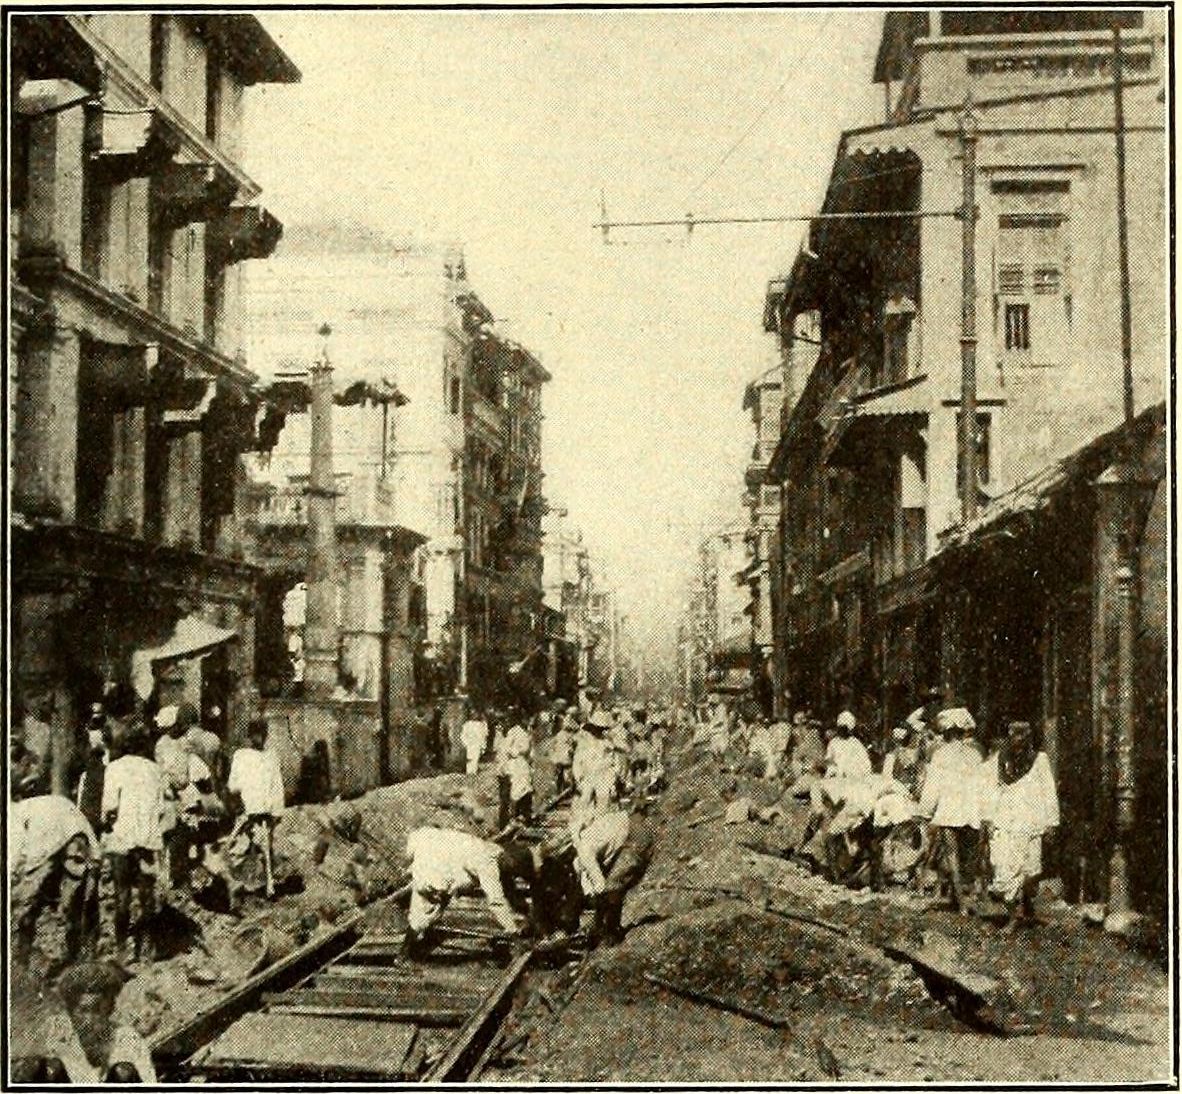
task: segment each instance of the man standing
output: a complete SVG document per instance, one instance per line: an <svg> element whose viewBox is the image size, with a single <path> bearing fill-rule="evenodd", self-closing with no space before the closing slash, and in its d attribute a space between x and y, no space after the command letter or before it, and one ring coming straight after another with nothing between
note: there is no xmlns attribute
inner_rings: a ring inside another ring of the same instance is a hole
<svg viewBox="0 0 1182 1094"><path fill-rule="evenodd" d="M502 773L508 781L509 816L502 821L502 828L510 818L515 818L528 825L532 818L532 806L533 790L531 761L532 751L532 741L529 733L519 718L514 718L512 725L505 735L502 743L501 754Z"/></svg>
<svg viewBox="0 0 1182 1094"><path fill-rule="evenodd" d="M554 732L548 746L548 757L555 768L555 794L562 794L572 783L571 770L575 747L575 738L568 727L568 717L559 705L562 701L558 699L555 703L555 712L553 722Z"/></svg>
<svg viewBox="0 0 1182 1094"><path fill-rule="evenodd" d="M941 711L935 721L945 740L935 751L925 770L920 795L920 812L930 818L931 856L949 890L952 907L957 911L965 911L962 884L962 857L971 854L980 826L981 751L971 739L976 723L967 709L961 707Z"/></svg>
<svg viewBox="0 0 1182 1094"><path fill-rule="evenodd" d="M155 910L156 869L162 848L161 818L164 809L163 776L159 765L147 757L150 745L142 724L135 723L129 729L123 744L123 754L109 764L105 774L102 799L102 813L106 830L105 844L115 891L114 929L117 955L124 956L130 926L132 889L138 894L139 922L143 923ZM134 947L135 958L142 957L142 935L137 929Z"/></svg>
<svg viewBox="0 0 1182 1094"><path fill-rule="evenodd" d="M475 774L478 769L480 759L487 747L489 735L489 728L487 723L478 711L474 710L471 717L462 724L460 735L460 740L466 754L468 774Z"/></svg>
<svg viewBox="0 0 1182 1094"><path fill-rule="evenodd" d="M178 706L172 705L160 708L154 721L161 733L154 746L154 758L163 775L165 807L161 825L167 863L166 875L168 884L174 888L183 883L183 879L187 846L183 846L184 834L178 829L179 801L181 795L189 784L190 755L184 744L183 737L186 728L182 724Z"/></svg>
<svg viewBox="0 0 1182 1094"><path fill-rule="evenodd" d="M274 895L273 858L273 827L285 809L285 793L278 756L265 748L269 731L265 719L255 718L249 723L248 734L249 746L237 749L232 758L227 787L230 792L237 795L241 804L242 821L251 842L262 849L266 878L266 894L269 900Z"/></svg>
<svg viewBox="0 0 1182 1094"><path fill-rule="evenodd" d="M430 928L441 917L454 896L479 892L484 895L492 915L507 934L517 936L522 932L507 899L505 887L518 876L532 876L532 858L527 850L502 847L481 837L460 831L433 827L424 827L412 831L407 838L407 853L411 860L411 889L406 947L411 956L421 955L431 946Z"/></svg>

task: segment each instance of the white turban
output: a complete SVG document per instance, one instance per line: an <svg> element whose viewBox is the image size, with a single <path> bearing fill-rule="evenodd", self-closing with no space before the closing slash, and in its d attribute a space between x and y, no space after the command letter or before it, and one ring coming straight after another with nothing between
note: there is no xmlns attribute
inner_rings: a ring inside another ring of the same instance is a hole
<svg viewBox="0 0 1182 1094"><path fill-rule="evenodd" d="M941 729L950 729L962 732L974 731L977 725L971 714L965 707L945 709L937 715L937 723Z"/></svg>
<svg viewBox="0 0 1182 1094"><path fill-rule="evenodd" d="M176 725L178 717L179 709L177 705L169 705L159 709L155 717L156 726L162 729L169 729Z"/></svg>
<svg viewBox="0 0 1182 1094"><path fill-rule="evenodd" d="M838 716L836 720L837 727L852 730L856 727L856 717L849 711L843 711Z"/></svg>

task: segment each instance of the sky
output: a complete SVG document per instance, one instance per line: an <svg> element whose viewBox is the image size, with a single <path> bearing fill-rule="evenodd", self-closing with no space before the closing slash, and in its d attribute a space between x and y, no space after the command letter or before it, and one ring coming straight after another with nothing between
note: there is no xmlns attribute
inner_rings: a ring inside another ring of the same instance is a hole
<svg viewBox="0 0 1182 1094"><path fill-rule="evenodd" d="M685 216L795 214L817 209L842 129L881 120L881 89L870 83L882 12L847 9L648 11L271 11L260 18L303 72L301 84L253 87L248 102L246 166L264 188L262 202L284 222L348 220L384 232L464 244L468 276L504 331L536 353L554 377L544 393L543 461L547 500L564 508L613 585L639 641L664 644L674 630L696 544L705 532L744 521L741 478L753 441L749 417L740 409L744 386L777 359L760 320L767 281L788 269L800 241L801 225L698 227L688 241L684 229L619 229L606 247L596 228L602 198L612 219L675 219Z"/></svg>

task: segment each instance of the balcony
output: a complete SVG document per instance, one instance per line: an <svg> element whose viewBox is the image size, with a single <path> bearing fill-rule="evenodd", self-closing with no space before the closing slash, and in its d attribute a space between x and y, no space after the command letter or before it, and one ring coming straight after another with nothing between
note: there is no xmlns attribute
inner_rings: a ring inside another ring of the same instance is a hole
<svg viewBox="0 0 1182 1094"><path fill-rule="evenodd" d="M502 408L479 392L474 390L470 402L473 431L491 444L500 446L503 442L506 430L505 414Z"/></svg>
<svg viewBox="0 0 1182 1094"><path fill-rule="evenodd" d="M338 490L336 520L337 526L390 527L397 524L394 494L389 485L382 480L346 472L335 475ZM253 514L255 522L260 526L285 527L301 526L307 524L307 503L306 482L297 481L260 495Z"/></svg>

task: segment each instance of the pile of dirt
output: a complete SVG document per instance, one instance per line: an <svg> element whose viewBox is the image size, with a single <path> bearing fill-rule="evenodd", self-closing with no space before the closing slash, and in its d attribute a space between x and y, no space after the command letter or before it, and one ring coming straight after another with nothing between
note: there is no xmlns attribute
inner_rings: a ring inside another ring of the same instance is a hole
<svg viewBox="0 0 1182 1094"><path fill-rule="evenodd" d="M415 827L432 824L491 836L495 829L497 792L494 776L486 770L475 776L452 774L421 778L377 789L355 800L289 807L275 829L276 877L282 882L279 896L269 903L261 894L246 895L235 915L200 908L186 892L167 892L152 928L164 956L151 962L137 961L125 966L132 976L117 1000L116 1015L150 1038L163 1036L219 1000L250 976L326 931L359 908L381 909L380 899L402 885L407 877L406 836ZM13 999L13 1017L36 1029L45 1008L55 1006L49 969L62 944L61 916L46 913L32 960ZM102 927L99 958L112 955L113 892L108 880L100 892Z"/></svg>

